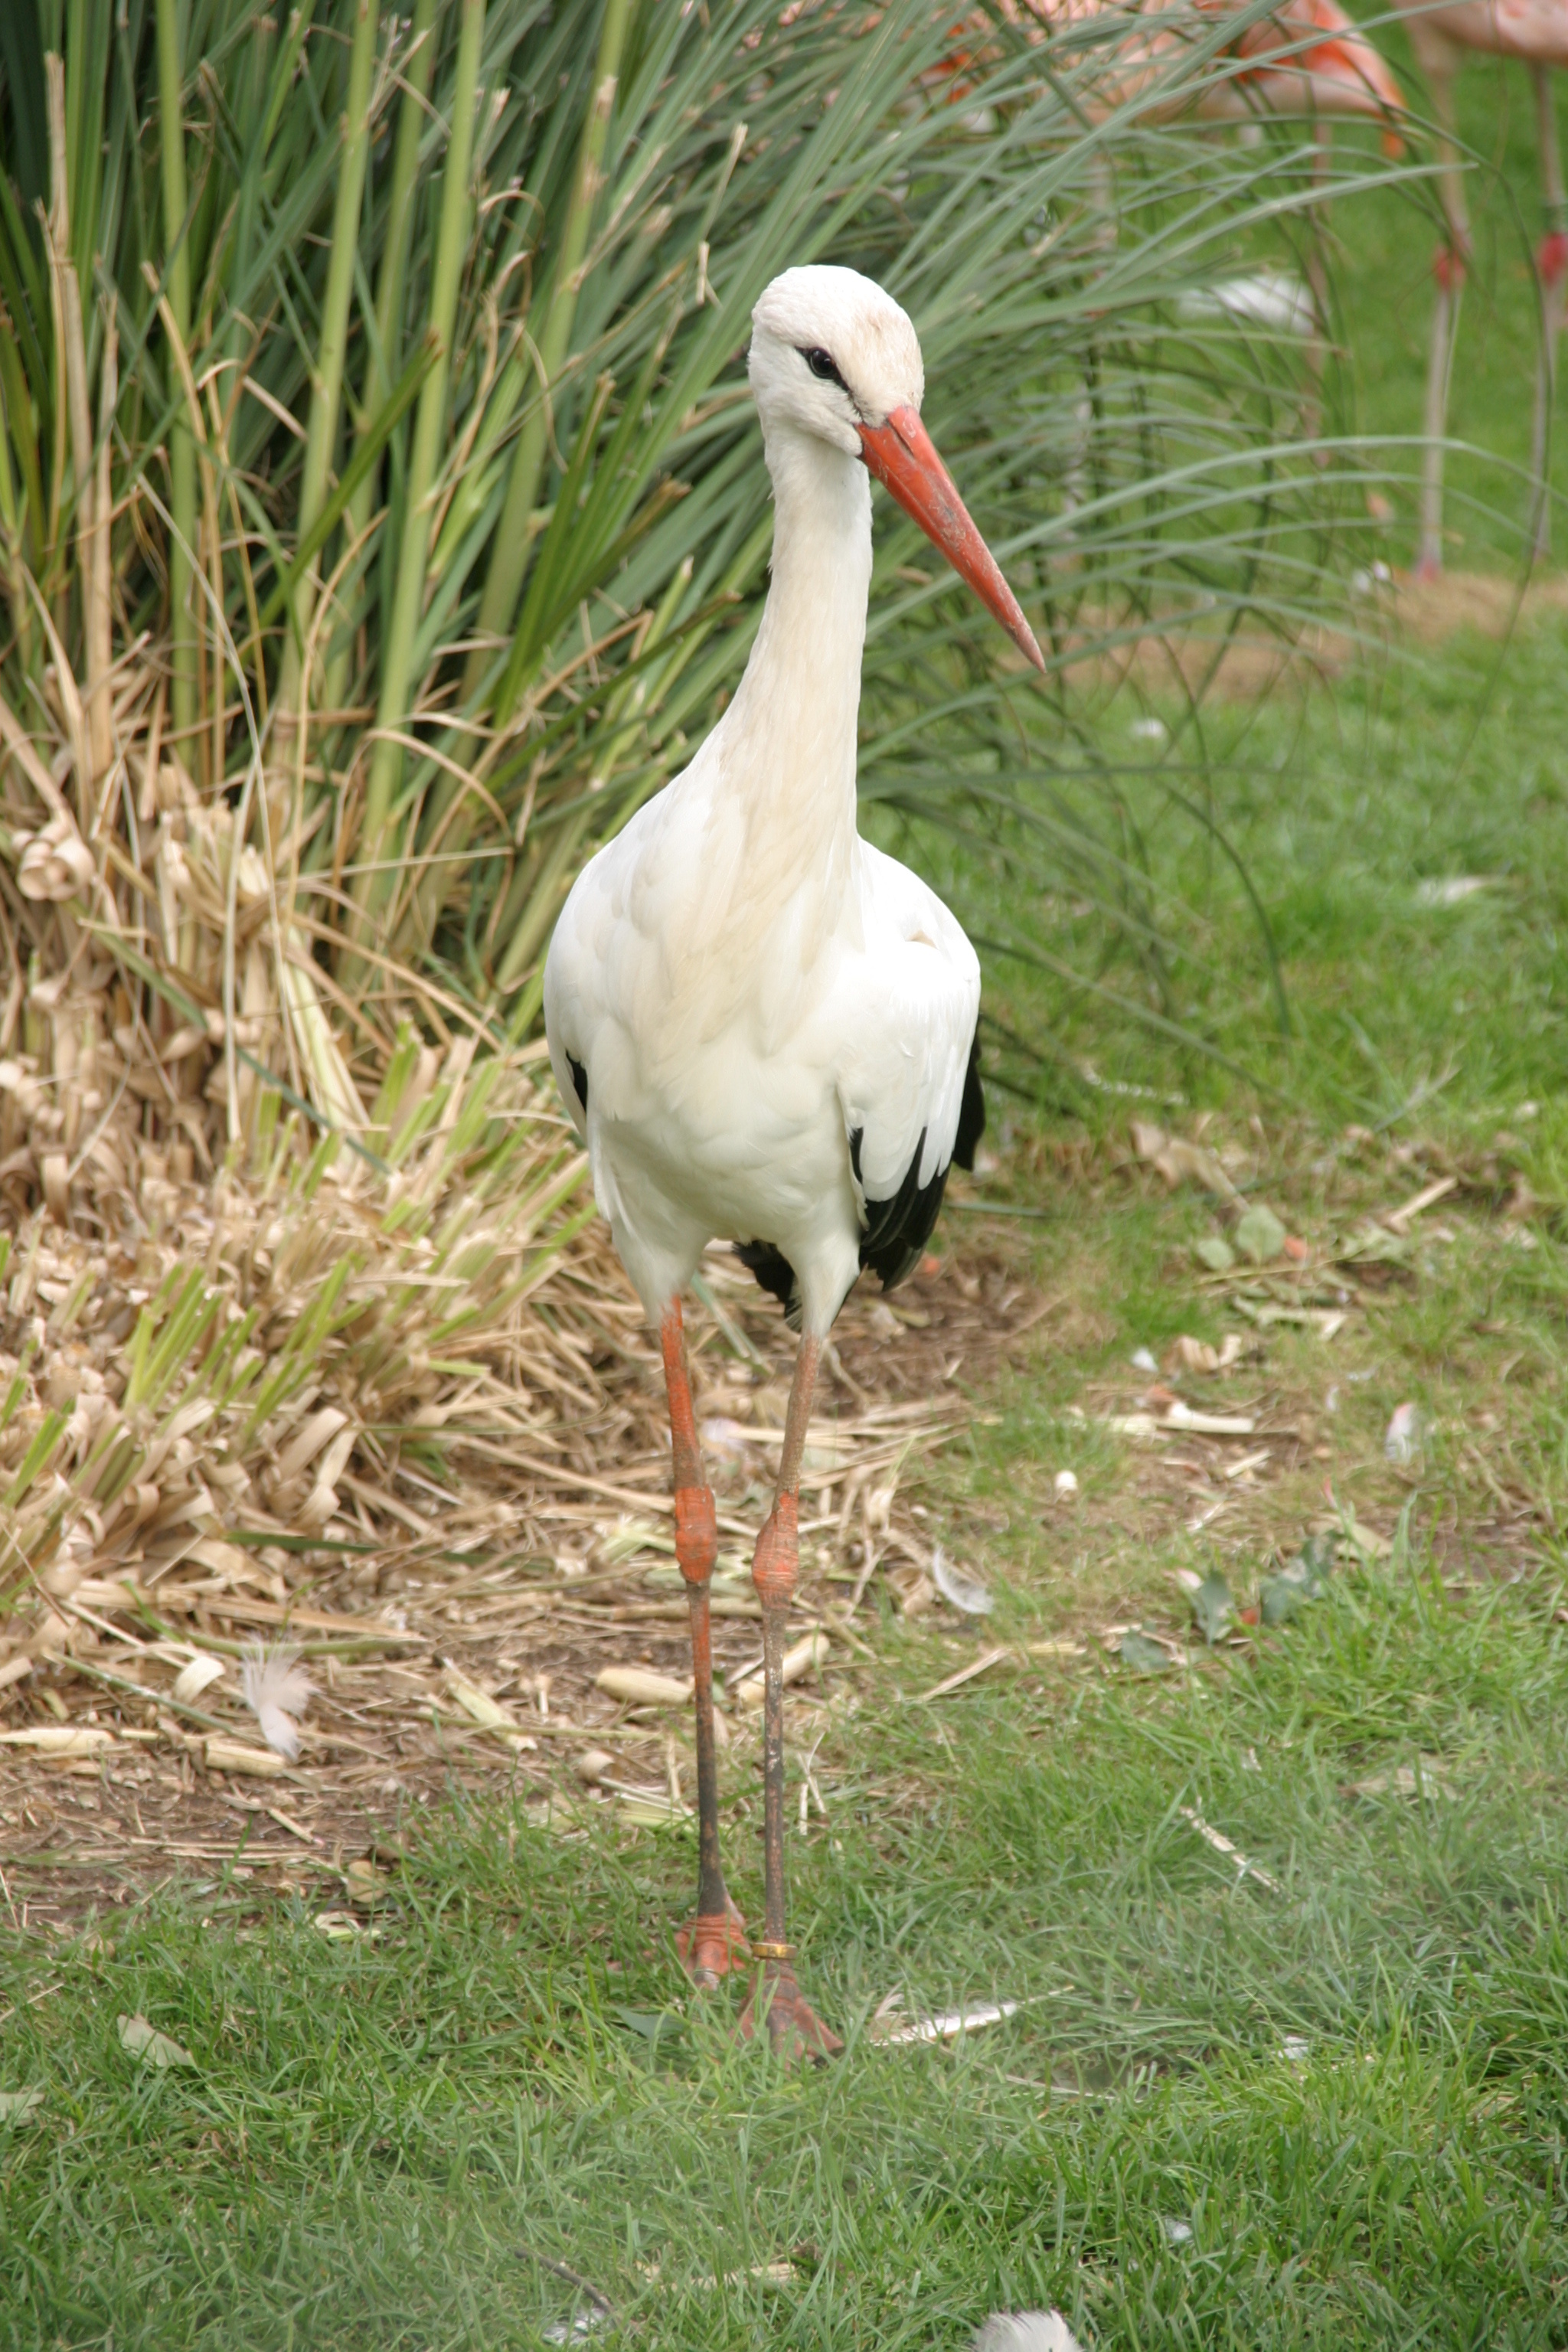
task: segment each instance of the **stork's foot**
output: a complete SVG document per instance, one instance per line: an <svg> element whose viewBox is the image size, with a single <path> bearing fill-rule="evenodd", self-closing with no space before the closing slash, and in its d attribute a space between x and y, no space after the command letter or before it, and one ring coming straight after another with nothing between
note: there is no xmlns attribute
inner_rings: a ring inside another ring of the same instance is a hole
<svg viewBox="0 0 1568 2352"><path fill-rule="evenodd" d="M725 1911L716 1914L698 1914L675 1934L677 1954L695 1988L700 1991L713 1990L723 1977L740 1968L751 1958L751 1947L746 1938L744 1916L732 1901L727 1898Z"/></svg>
<svg viewBox="0 0 1568 2352"><path fill-rule="evenodd" d="M819 2019L801 1993L791 1960L764 1959L760 1979L739 2020L739 2033L749 2040L764 2021L772 2050L788 2063L803 2056L820 2063L843 2052L842 2040Z"/></svg>

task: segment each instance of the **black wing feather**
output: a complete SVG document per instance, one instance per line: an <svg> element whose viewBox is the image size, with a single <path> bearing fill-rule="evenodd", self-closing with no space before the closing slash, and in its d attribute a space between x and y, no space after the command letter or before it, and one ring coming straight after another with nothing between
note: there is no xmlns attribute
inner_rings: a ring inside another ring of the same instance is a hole
<svg viewBox="0 0 1568 2352"><path fill-rule="evenodd" d="M972 1044L965 1076L953 1155L954 1161L966 1171L973 1169L975 1150L985 1129L986 1113L980 1071L978 1024Z"/></svg>
<svg viewBox="0 0 1568 2352"><path fill-rule="evenodd" d="M888 1200L865 1202L866 1226L859 1244L859 1264L878 1275L885 1291L900 1284L917 1265L932 1234L943 1200L948 1167L938 1168L923 1186L918 1181L927 1130L922 1129L897 1192ZM800 1328L801 1303L795 1272L775 1244L755 1241L736 1245L736 1254L763 1286L782 1302L792 1328ZM977 1028L967 1064L952 1161L969 1171L985 1125L985 1108L980 1072ZM847 1139L856 1182L861 1182L861 1157L864 1130L858 1128Z"/></svg>
<svg viewBox="0 0 1568 2352"><path fill-rule="evenodd" d="M882 1202L866 1200L867 1226L859 1243L859 1263L879 1276L884 1290L900 1283L920 1261L940 1213L948 1171L946 1166L937 1169L923 1187L918 1181L926 1130L922 1129L908 1169L896 1194Z"/></svg>
<svg viewBox="0 0 1568 2352"><path fill-rule="evenodd" d="M860 1263L879 1276L885 1290L903 1281L920 1261L932 1233L943 1201L948 1166L936 1170L923 1187L917 1181L927 1131L922 1130L898 1192L886 1202L865 1201L867 1225L859 1248ZM973 1167L974 1152L984 1129L985 1109L980 1073L978 1027L971 1045L952 1161L967 1170ZM858 1130L850 1139L852 1163L858 1180L861 1135Z"/></svg>

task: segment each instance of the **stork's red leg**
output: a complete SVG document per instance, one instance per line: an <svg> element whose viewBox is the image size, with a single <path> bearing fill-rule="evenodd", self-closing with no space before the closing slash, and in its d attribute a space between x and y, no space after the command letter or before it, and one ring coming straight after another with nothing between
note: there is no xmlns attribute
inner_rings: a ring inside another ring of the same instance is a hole
<svg viewBox="0 0 1568 2352"><path fill-rule="evenodd" d="M749 2036L763 2017L773 2049L823 2059L842 2050L842 2042L816 2016L800 1992L786 1937L784 1854L784 1801L783 1666L787 1613L798 1573L798 1486L821 1343L809 1335L802 1339L793 1381L774 1507L759 1536L753 1564L753 1580L762 1607L764 1657L764 1936L751 1946L763 1963L758 1984L742 2016L741 2032Z"/></svg>
<svg viewBox="0 0 1568 2352"><path fill-rule="evenodd" d="M695 1985L707 1990L748 1954L742 1916L728 1896L720 1859L710 1599L710 1583L718 1549L713 1493L703 1478L679 1303L676 1298L664 1312L660 1334L671 1424L674 1464L676 1556L689 1591L692 1650L700 1833L700 1881L696 1916L677 1936L677 1949Z"/></svg>

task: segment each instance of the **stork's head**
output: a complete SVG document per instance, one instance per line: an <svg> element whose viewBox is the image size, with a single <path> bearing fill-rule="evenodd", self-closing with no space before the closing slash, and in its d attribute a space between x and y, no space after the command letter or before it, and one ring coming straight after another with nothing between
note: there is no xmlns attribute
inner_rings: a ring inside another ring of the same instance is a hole
<svg viewBox="0 0 1568 2352"><path fill-rule="evenodd" d="M980 596L1029 659L1043 670L1043 657L1021 609L966 510L920 418L925 379L919 343L908 314L876 283L847 268L816 264L790 269L769 284L753 310L749 366L751 382L766 433L801 433L866 463Z"/></svg>

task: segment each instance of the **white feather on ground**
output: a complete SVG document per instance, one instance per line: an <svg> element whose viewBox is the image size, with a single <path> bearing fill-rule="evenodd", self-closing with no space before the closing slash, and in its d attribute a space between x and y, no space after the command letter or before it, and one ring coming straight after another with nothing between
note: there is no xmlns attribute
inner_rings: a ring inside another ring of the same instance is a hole
<svg viewBox="0 0 1568 2352"><path fill-rule="evenodd" d="M1083 2352L1060 2313L1054 2309L1047 2312L997 2313L990 2315L974 2337L974 2352Z"/></svg>
<svg viewBox="0 0 1568 2352"><path fill-rule="evenodd" d="M949 1561L941 1546L934 1549L931 1574L943 1598L963 1614L984 1615L993 1612L995 1601L985 1585Z"/></svg>
<svg viewBox="0 0 1568 2352"><path fill-rule="evenodd" d="M299 1648L282 1644L269 1650L256 1644L247 1646L242 1665L242 1692L246 1704L257 1717L267 1745L291 1763L299 1758L298 1717L304 1714L314 1694L314 1686L298 1664Z"/></svg>

